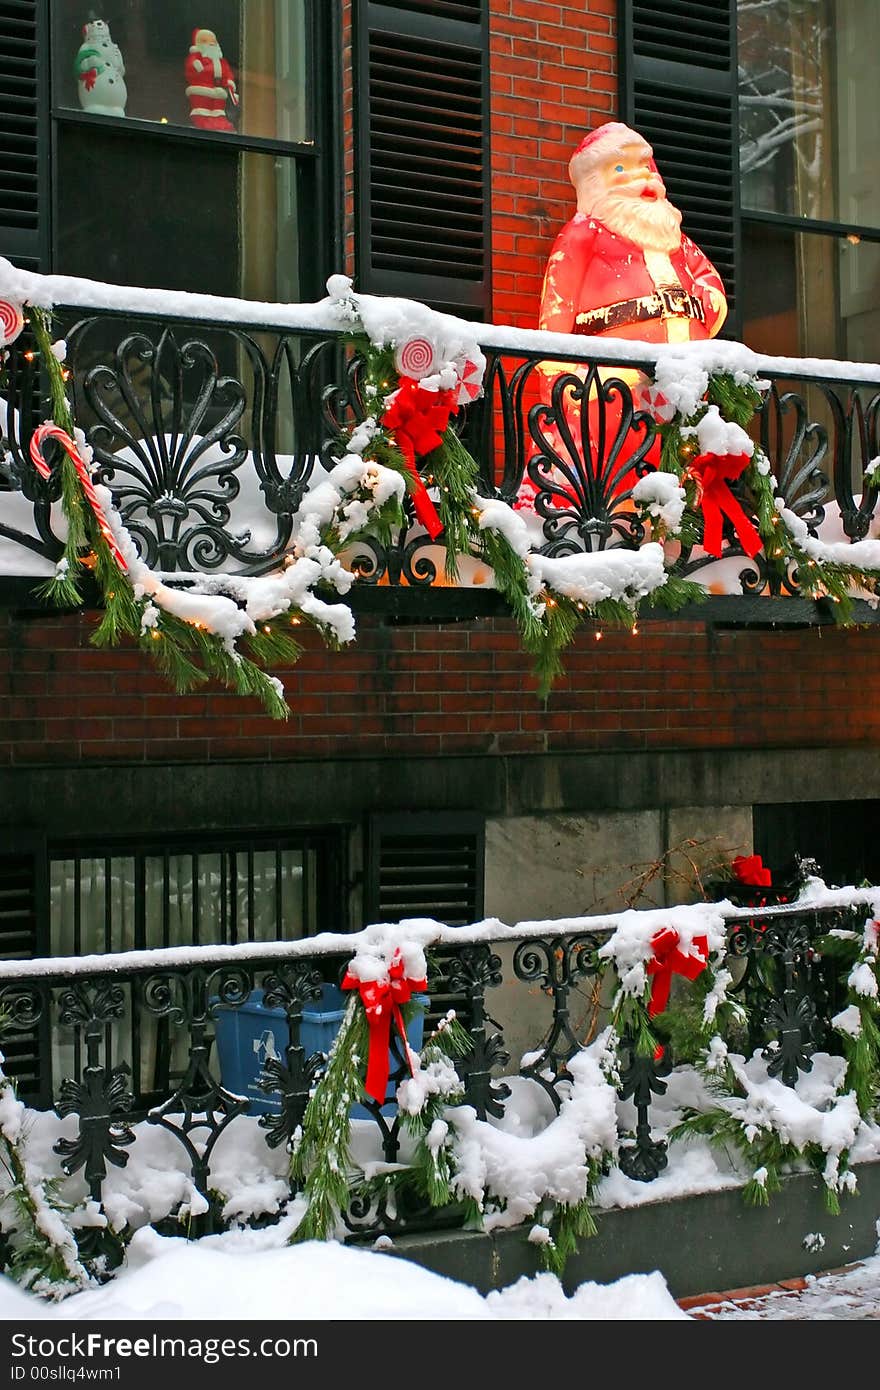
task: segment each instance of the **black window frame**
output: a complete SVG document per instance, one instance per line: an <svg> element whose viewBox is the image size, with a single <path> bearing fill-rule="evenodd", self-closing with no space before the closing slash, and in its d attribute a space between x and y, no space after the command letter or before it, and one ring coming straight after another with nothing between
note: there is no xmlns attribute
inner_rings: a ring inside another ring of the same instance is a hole
<svg viewBox="0 0 880 1390"><path fill-rule="evenodd" d="M298 218L300 295L304 302L322 297L327 276L341 266L343 210L338 193L342 186L341 124L341 0L306 0L306 75L311 141L295 142L234 132L215 132L133 118L105 116L55 104L49 56L53 50L52 14L53 0L39 0L38 48L42 53L41 87L47 111L42 147L46 186L42 238L51 270L58 268L58 225L65 212L59 206L59 138L63 129L75 126L108 133L122 139L128 135L204 148L206 154L213 148L279 156L294 162L299 195L307 204L307 216ZM143 231L149 235L148 221Z"/></svg>

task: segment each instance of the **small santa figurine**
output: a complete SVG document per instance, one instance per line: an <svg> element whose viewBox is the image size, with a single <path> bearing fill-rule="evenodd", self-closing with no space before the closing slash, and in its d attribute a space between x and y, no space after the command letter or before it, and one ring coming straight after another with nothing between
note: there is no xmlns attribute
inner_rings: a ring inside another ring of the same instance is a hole
<svg viewBox="0 0 880 1390"><path fill-rule="evenodd" d="M192 41L185 64L186 92L190 107L190 121L196 127L220 131L233 131L235 127L226 115L228 101L236 108L239 100L233 69L225 58L214 32L208 29L198 28L193 30Z"/></svg>

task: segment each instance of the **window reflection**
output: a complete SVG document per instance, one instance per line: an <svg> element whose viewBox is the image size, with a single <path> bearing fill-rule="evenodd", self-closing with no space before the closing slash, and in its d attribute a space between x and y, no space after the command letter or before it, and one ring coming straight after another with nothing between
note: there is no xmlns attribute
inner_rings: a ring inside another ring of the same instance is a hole
<svg viewBox="0 0 880 1390"><path fill-rule="evenodd" d="M876 0L738 0L740 159L743 208L867 226L880 225L880 184L875 175L876 119L876 80L873 36L877 17Z"/></svg>

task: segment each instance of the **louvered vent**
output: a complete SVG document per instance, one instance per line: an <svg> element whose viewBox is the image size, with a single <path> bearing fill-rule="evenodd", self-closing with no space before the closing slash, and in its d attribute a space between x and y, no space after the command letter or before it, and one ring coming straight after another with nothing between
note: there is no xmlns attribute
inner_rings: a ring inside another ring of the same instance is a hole
<svg viewBox="0 0 880 1390"><path fill-rule="evenodd" d="M375 268L480 280L484 272L484 222L481 84L481 55L477 51L374 31L370 45L371 235L372 261Z"/></svg>
<svg viewBox="0 0 880 1390"><path fill-rule="evenodd" d="M656 161L673 203L681 209L683 230L705 252L722 277L728 301L728 314L722 336L737 336L739 329L736 301L739 243L738 136L735 9L730 0L655 0L654 4L633 0L620 0L622 117L653 145Z"/></svg>
<svg viewBox="0 0 880 1390"><path fill-rule="evenodd" d="M634 96L634 126L651 144L671 201L681 210L683 231L696 242L714 264L723 279L732 313L735 297L735 241L734 152L732 136L734 113L732 99L721 94L692 92L685 103L671 88L638 82Z"/></svg>
<svg viewBox="0 0 880 1390"><path fill-rule="evenodd" d="M452 926L469 923L482 917L484 852L482 819L470 816L443 817L418 815L403 817L375 817L368 830L369 861L365 907L370 921L394 922L409 917L430 917Z"/></svg>
<svg viewBox="0 0 880 1390"><path fill-rule="evenodd" d="M18 960L32 958L37 952L38 928L36 864L33 853L0 854L0 960ZM2 1044L5 1072L14 1080L20 1099L31 1100L37 1098L40 1091L41 1070L40 1053L46 1031L44 1027L23 1032L5 1029Z"/></svg>
<svg viewBox="0 0 880 1390"><path fill-rule="evenodd" d="M418 13L471 21L478 21L482 17L483 7L483 0L398 0L395 8Z"/></svg>
<svg viewBox="0 0 880 1390"><path fill-rule="evenodd" d="M376 4L361 0L357 8L357 275L362 288L374 293L403 295L479 315L488 307L489 289L488 29L485 0L406 0L399 4Z"/></svg>
<svg viewBox="0 0 880 1390"><path fill-rule="evenodd" d="M729 70L732 58L732 39L728 0L675 0L660 0L649 4L633 3L633 52L638 56L680 61L686 55L694 62L706 67Z"/></svg>
<svg viewBox="0 0 880 1390"><path fill-rule="evenodd" d="M0 151L0 228L37 231L39 211L38 156L37 37L36 0L4 0L0 5Z"/></svg>

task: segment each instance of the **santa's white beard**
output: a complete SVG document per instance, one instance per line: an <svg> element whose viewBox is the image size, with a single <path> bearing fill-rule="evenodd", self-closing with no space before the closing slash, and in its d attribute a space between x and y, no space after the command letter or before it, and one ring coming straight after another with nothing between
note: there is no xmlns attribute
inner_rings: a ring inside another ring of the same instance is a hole
<svg viewBox="0 0 880 1390"><path fill-rule="evenodd" d="M201 57L211 62L215 73L218 77L220 73L220 61L222 58L222 50L219 45L211 45L206 44L197 46L196 50Z"/></svg>
<svg viewBox="0 0 880 1390"><path fill-rule="evenodd" d="M681 212L664 198L654 200L606 191L590 202L589 215L604 223L611 231L632 241L644 249L670 254L679 248L681 241Z"/></svg>

